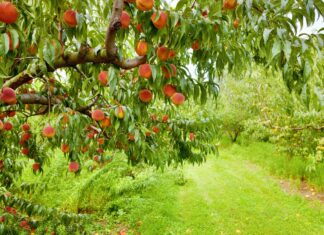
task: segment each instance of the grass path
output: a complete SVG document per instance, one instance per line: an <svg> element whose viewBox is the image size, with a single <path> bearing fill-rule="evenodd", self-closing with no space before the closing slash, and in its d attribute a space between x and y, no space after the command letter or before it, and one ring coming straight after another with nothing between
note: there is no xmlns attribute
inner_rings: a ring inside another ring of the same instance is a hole
<svg viewBox="0 0 324 235"><path fill-rule="evenodd" d="M144 192L143 196L149 204L139 206L133 217L142 218L142 224L140 231L142 235L161 234L192 234L197 235L236 234L251 234L313 235L319 235L324 234L324 207L318 202L310 202L296 195L289 195L282 191L277 181L264 170L246 161L240 156L231 154L231 150L224 150L219 158L211 158L204 164L200 166L187 166L183 169L185 178L189 181L183 186L175 185L173 177L165 177L161 183L148 191Z"/></svg>

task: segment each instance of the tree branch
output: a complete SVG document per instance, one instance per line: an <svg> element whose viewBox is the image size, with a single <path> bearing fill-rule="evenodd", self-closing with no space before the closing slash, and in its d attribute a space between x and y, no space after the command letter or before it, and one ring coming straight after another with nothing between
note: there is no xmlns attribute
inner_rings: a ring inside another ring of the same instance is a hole
<svg viewBox="0 0 324 235"><path fill-rule="evenodd" d="M117 53L117 47L115 43L115 39L117 31L120 29L121 25L120 19L124 5L124 0L115 0L114 3L110 20L107 30L106 35L106 39L105 44L107 57L116 57Z"/></svg>

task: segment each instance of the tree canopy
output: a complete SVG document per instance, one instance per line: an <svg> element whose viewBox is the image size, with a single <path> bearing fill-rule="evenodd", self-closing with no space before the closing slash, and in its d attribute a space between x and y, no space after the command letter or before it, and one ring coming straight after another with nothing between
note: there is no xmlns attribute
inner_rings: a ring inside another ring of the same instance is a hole
<svg viewBox="0 0 324 235"><path fill-rule="evenodd" d="M212 143L213 135L217 128L208 114L208 107L186 115L182 110L183 106L191 108L193 104L202 103L217 97L219 91L218 80L230 73L237 78L254 70L252 64L256 63L281 73L288 88L299 94L310 92L308 82L314 74L314 66L323 71L323 64L319 64L324 41L323 29L314 34L299 34L299 28L305 25L312 25L324 12L324 4L319 0L269 0L265 1L239 0L210 1L204 0L181 0L172 8L165 0L85 0L81 1L67 0L15 0L0 2L0 85L1 89L0 116L0 182L5 187L3 191L14 190L15 182L25 165L21 160L24 155L34 160L33 169L35 173L41 172L44 164L50 160L51 151L60 148L68 158L67 170L76 173L81 172L83 161L93 158L97 161L104 161L104 155L120 150L126 153L131 164L142 162L159 167L185 161L201 163L208 153L217 151ZM192 66L197 71L197 77L192 74Z"/></svg>

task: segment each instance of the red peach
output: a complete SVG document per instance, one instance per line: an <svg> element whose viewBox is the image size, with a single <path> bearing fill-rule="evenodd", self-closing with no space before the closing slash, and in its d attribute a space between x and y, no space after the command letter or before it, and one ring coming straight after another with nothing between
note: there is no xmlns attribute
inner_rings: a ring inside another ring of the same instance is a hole
<svg viewBox="0 0 324 235"><path fill-rule="evenodd" d="M12 130L13 126L10 122L5 122L3 125L3 129L7 131L8 131Z"/></svg>
<svg viewBox="0 0 324 235"><path fill-rule="evenodd" d="M169 117L168 115L163 115L162 118L162 122L164 122L164 123L168 121Z"/></svg>
<svg viewBox="0 0 324 235"><path fill-rule="evenodd" d="M194 51L199 50L199 41L197 40L193 42L192 46L191 46Z"/></svg>
<svg viewBox="0 0 324 235"><path fill-rule="evenodd" d="M171 97L175 92L176 94L176 87L170 84L166 84L163 88L163 90L164 94L168 97Z"/></svg>
<svg viewBox="0 0 324 235"><path fill-rule="evenodd" d="M77 162L72 162L70 163L68 168L70 172L74 172L74 173L78 171L79 169L79 163Z"/></svg>
<svg viewBox="0 0 324 235"><path fill-rule="evenodd" d="M102 86L106 86L108 83L108 71L101 71L98 76L98 79L100 83Z"/></svg>
<svg viewBox="0 0 324 235"><path fill-rule="evenodd" d="M144 78L149 79L151 78L152 74L151 66L148 64L143 64L139 66L139 76Z"/></svg>
<svg viewBox="0 0 324 235"><path fill-rule="evenodd" d="M19 15L17 10L16 6L9 2L5 2L7 1L0 3L0 21L1 21L7 24L11 24L16 22L18 18Z"/></svg>
<svg viewBox="0 0 324 235"><path fill-rule="evenodd" d="M129 141L133 141L131 142L135 141L135 135L134 135L130 133L128 133L128 137Z"/></svg>
<svg viewBox="0 0 324 235"><path fill-rule="evenodd" d="M163 46L161 48L160 46L157 50L157 57L162 61L166 61L169 57L169 49L167 47Z"/></svg>
<svg viewBox="0 0 324 235"><path fill-rule="evenodd" d="M27 132L25 133L23 133L21 137L21 141L25 142L29 140L31 138L31 134Z"/></svg>
<svg viewBox="0 0 324 235"><path fill-rule="evenodd" d="M153 8L154 0L136 0L136 6L139 10L144 11L148 11L152 9Z"/></svg>
<svg viewBox="0 0 324 235"><path fill-rule="evenodd" d="M95 110L93 110L91 116L92 114L92 119L96 121L100 121L104 120L105 116L103 111L99 109Z"/></svg>
<svg viewBox="0 0 324 235"><path fill-rule="evenodd" d="M175 58L176 56L176 51L174 50L169 50L169 54L168 57L171 58Z"/></svg>
<svg viewBox="0 0 324 235"><path fill-rule="evenodd" d="M21 151L21 153L25 155L29 155L29 149L27 148L23 148Z"/></svg>
<svg viewBox="0 0 324 235"><path fill-rule="evenodd" d="M103 145L105 143L105 139L103 138L98 138L98 140L97 141L99 145Z"/></svg>
<svg viewBox="0 0 324 235"><path fill-rule="evenodd" d="M28 131L30 130L30 127L28 123L24 123L21 127L23 131L27 132Z"/></svg>
<svg viewBox="0 0 324 235"><path fill-rule="evenodd" d="M63 15L63 19L66 24L70 27L72 27L70 28L76 27L77 23L78 23L77 20L77 15L76 11L70 9L66 11L65 11Z"/></svg>
<svg viewBox="0 0 324 235"><path fill-rule="evenodd" d="M139 24L135 24L137 25L135 26L137 30L139 33L143 32L142 27L140 23L137 23Z"/></svg>
<svg viewBox="0 0 324 235"><path fill-rule="evenodd" d="M171 69L169 69L165 66L162 67L162 70L164 74L164 76L166 79L170 79L171 77L175 77L177 72L177 69L175 65L173 64L170 65Z"/></svg>
<svg viewBox="0 0 324 235"><path fill-rule="evenodd" d="M181 93L174 93L171 98L172 103L176 105L182 105L185 101L185 96Z"/></svg>
<svg viewBox="0 0 324 235"><path fill-rule="evenodd" d="M70 150L69 145L65 143L62 143L61 146L61 151L64 153L68 153Z"/></svg>
<svg viewBox="0 0 324 235"><path fill-rule="evenodd" d="M148 103L152 100L152 96L153 96L151 91L147 89L142 89L139 93L139 98L142 102L147 103Z"/></svg>
<svg viewBox="0 0 324 235"><path fill-rule="evenodd" d="M237 0L225 0L223 4L223 8L229 10L235 9L237 5Z"/></svg>
<svg viewBox="0 0 324 235"><path fill-rule="evenodd" d="M131 19L129 15L126 11L122 11L120 19L121 23L121 28L125 29L129 27Z"/></svg>
<svg viewBox="0 0 324 235"><path fill-rule="evenodd" d="M151 17L151 20L154 25L157 29L161 29L165 27L167 25L168 17L167 13L163 11L161 11L158 18L157 19L157 14L155 11Z"/></svg>
<svg viewBox="0 0 324 235"><path fill-rule="evenodd" d="M240 19L238 18L236 18L233 23L234 28L238 28L239 27Z"/></svg>
<svg viewBox="0 0 324 235"><path fill-rule="evenodd" d="M14 117L16 114L16 112L14 111L7 111L7 116L10 117Z"/></svg>
<svg viewBox="0 0 324 235"><path fill-rule="evenodd" d="M189 138L192 142L195 138L195 134L191 132L190 134L189 132Z"/></svg>
<svg viewBox="0 0 324 235"><path fill-rule="evenodd" d="M17 102L16 98L16 94L14 90L12 88L6 87L4 88L3 88L1 93L0 94L0 101L1 99L4 103L9 104L16 104Z"/></svg>
<svg viewBox="0 0 324 235"><path fill-rule="evenodd" d="M42 135L45 137L50 138L54 137L55 133L55 129L49 124L48 124L43 128L42 133Z"/></svg>
<svg viewBox="0 0 324 235"><path fill-rule="evenodd" d="M142 40L138 42L135 49L136 53L140 56L145 56L147 54L148 48L148 44L144 41Z"/></svg>
<svg viewBox="0 0 324 235"><path fill-rule="evenodd" d="M102 127L105 128L110 126L111 124L111 119L108 117L107 117L103 119L101 123Z"/></svg>
<svg viewBox="0 0 324 235"><path fill-rule="evenodd" d="M157 126L153 126L152 128L153 132L157 133L156 134L160 132L160 130Z"/></svg>
<svg viewBox="0 0 324 235"><path fill-rule="evenodd" d="M41 165L40 163L35 162L32 166L33 171L38 171L40 169Z"/></svg>

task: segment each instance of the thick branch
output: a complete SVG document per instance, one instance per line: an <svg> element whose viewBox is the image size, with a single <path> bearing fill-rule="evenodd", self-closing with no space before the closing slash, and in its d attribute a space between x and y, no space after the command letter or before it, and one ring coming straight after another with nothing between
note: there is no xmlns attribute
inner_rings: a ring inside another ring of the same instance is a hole
<svg viewBox="0 0 324 235"><path fill-rule="evenodd" d="M45 96L44 96L37 94L20 94L19 96L18 94L18 99L24 104L33 104L48 105L48 98ZM54 97L52 98L51 99L51 104L61 104L61 100L58 99Z"/></svg>
<svg viewBox="0 0 324 235"><path fill-rule="evenodd" d="M3 87L12 87L10 88L15 89L24 84L28 82L33 79L33 76L29 74L25 71L24 71L13 77L11 78L6 80L3 85Z"/></svg>
<svg viewBox="0 0 324 235"><path fill-rule="evenodd" d="M110 57L115 57L117 54L117 50L118 50L115 43L115 39L117 31L121 28L121 23L120 19L124 5L124 0L115 0L114 3L110 20L108 28L107 28L105 45L106 49L107 56Z"/></svg>

